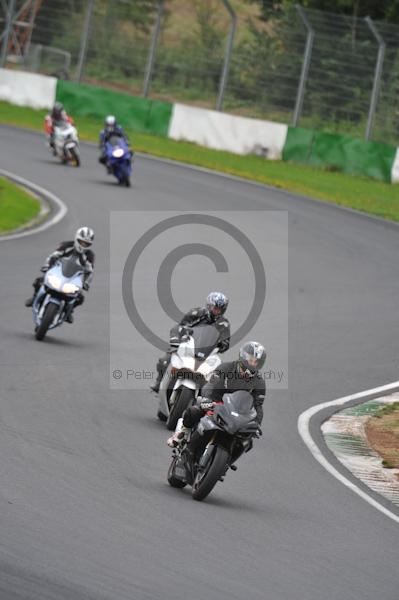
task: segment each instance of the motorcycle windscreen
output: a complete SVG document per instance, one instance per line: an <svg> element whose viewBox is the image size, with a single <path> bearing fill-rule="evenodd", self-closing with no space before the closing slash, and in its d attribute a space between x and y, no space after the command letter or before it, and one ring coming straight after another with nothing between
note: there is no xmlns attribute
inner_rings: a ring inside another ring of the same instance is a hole
<svg viewBox="0 0 399 600"><path fill-rule="evenodd" d="M112 147L117 146L121 146L122 144L121 145L123 138L122 139L120 135L111 135L111 136L108 141L107 139L107 144L110 144Z"/></svg>
<svg viewBox="0 0 399 600"><path fill-rule="evenodd" d="M63 133L71 127L71 125L69 122L62 120L60 121L55 121L53 124L54 128L56 128L60 130Z"/></svg>
<svg viewBox="0 0 399 600"><path fill-rule="evenodd" d="M79 274L83 273L83 269L77 257L72 255L71 257L61 259L61 267L63 276L69 279Z"/></svg>
<svg viewBox="0 0 399 600"><path fill-rule="evenodd" d="M240 430L257 429L254 422L256 418L256 412L253 406L253 399L251 394L247 391L240 390L230 394L224 394L223 399L223 404L216 407L215 412L217 422L219 414L222 419L224 428L228 433L234 433ZM253 423L255 427L248 427Z"/></svg>
<svg viewBox="0 0 399 600"><path fill-rule="evenodd" d="M116 135L112 135L107 141L107 145L108 144L114 148L119 147L123 149L126 149L126 144L124 138L120 136Z"/></svg>
<svg viewBox="0 0 399 600"><path fill-rule="evenodd" d="M220 333L215 326L211 325L206 325L202 326L198 326L193 328L193 332L192 336L194 340L195 352L195 358L202 360L206 359L207 357L217 345L219 339Z"/></svg>

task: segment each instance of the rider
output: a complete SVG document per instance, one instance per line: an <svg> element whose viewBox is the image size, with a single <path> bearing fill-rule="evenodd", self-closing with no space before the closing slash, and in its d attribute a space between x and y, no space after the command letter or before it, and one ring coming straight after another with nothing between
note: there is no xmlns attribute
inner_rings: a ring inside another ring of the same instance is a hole
<svg viewBox="0 0 399 600"><path fill-rule="evenodd" d="M260 427L263 417L263 404L266 392L265 382L260 372L266 360L266 351L260 343L253 341L248 341L240 348L238 360L221 364L211 376L209 381L202 389L202 397L196 405L188 408L184 413L181 427L177 426L175 433L166 441L170 447L174 447L184 441L191 429L195 427L206 413L214 407L214 403L221 402L224 394L242 390L249 391L253 398L253 405L257 414L257 422Z"/></svg>
<svg viewBox="0 0 399 600"><path fill-rule="evenodd" d="M66 112L64 108L62 103L56 101L51 112L45 116L45 132L48 138L49 144L55 153L54 142L54 125L60 122L65 122L73 124L73 119Z"/></svg>
<svg viewBox="0 0 399 600"><path fill-rule="evenodd" d="M220 333L218 347L220 353L224 353L229 349L230 339L230 322L223 316L227 308L229 300L222 292L212 292L207 296L206 307L194 308L184 315L180 323L171 330L170 335L170 343L171 347L164 356L159 359L156 366L158 374L155 383L151 388L154 392L158 392L162 378L171 360L171 354L179 344L181 336L185 334L185 328L191 328L201 324L214 324Z"/></svg>
<svg viewBox="0 0 399 600"><path fill-rule="evenodd" d="M55 251L48 256L42 268L40 269L42 273L46 273L54 264L58 260L65 257L68 258L74 255L78 258L84 272L83 289L88 291L90 286L93 274L95 258L94 252L90 249L94 240L94 233L91 228L84 226L77 229L74 240L70 241L62 242ZM44 280L43 275L35 279L33 283L34 292L32 296L25 302L25 306L30 307L33 303L35 297ZM73 323L73 309L84 302L84 295L80 292L66 317L67 323Z"/></svg>
<svg viewBox="0 0 399 600"><path fill-rule="evenodd" d="M104 125L104 129L100 132L99 141L99 147L101 151L101 154L98 161L102 164L106 164L106 156L105 147L107 142L112 136L116 136L120 137L124 139L127 145L129 145L128 139L123 129L117 122L115 116L109 115L105 118Z"/></svg>

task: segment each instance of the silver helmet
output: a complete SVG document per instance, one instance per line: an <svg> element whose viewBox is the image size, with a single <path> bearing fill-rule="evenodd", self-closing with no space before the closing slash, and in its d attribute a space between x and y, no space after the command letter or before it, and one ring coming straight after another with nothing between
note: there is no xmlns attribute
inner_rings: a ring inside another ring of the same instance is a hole
<svg viewBox="0 0 399 600"><path fill-rule="evenodd" d="M81 253L88 249L93 244L94 238L94 232L90 227L84 226L79 228L76 232L74 240L74 247L77 252Z"/></svg>
<svg viewBox="0 0 399 600"><path fill-rule="evenodd" d="M224 314L227 308L229 301L227 297L223 293L219 292L212 292L207 296L206 306L210 318L215 320Z"/></svg>
<svg viewBox="0 0 399 600"><path fill-rule="evenodd" d="M115 116L111 115L108 115L105 119L105 129L110 131L114 129L116 125L116 120Z"/></svg>

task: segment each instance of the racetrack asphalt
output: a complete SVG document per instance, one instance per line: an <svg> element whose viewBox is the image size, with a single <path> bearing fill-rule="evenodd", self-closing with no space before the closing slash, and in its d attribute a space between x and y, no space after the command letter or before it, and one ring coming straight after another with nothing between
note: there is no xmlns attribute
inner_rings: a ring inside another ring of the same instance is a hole
<svg viewBox="0 0 399 600"><path fill-rule="evenodd" d="M49 155L39 134L0 126L1 167L37 183L60 197L70 209L63 220L45 232L1 244L0 523L0 600L184 600L335 600L398 600L399 530L395 524L334 479L314 460L297 433L297 416L311 405L397 380L398 355L399 227L284 192L137 156L132 189L120 189L110 184L97 161L97 150L84 144L82 169L65 168ZM109 210L243 210L269 209L289 211L289 391L270 391L266 399L263 438L204 503L193 502L188 491L176 491L165 482L170 453L164 442L168 433L155 417L155 402L148 392L110 391L108 376L109 346L108 316ZM64 326L39 343L34 340L31 313L22 304L47 253L83 223L95 228L97 261L93 286L73 326Z"/></svg>

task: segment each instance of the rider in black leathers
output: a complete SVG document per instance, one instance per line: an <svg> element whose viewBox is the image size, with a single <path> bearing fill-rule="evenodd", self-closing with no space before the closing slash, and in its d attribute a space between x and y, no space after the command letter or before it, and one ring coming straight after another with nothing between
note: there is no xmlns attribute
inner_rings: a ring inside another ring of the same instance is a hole
<svg viewBox="0 0 399 600"><path fill-rule="evenodd" d="M230 340L230 323L223 315L227 308L228 304L228 298L220 292L213 292L208 295L207 300L206 308L195 308L186 313L178 325L173 328L170 333L170 345L171 347L165 355L159 359L156 366L157 370L157 378L155 383L150 389L157 393L162 379L171 359L171 354L180 343L181 337L185 334L186 328L191 328L201 324L213 324L218 329L220 333L218 345L220 353L226 352L229 348Z"/></svg>
<svg viewBox="0 0 399 600"><path fill-rule="evenodd" d="M265 382L260 371L266 361L266 353L264 347L256 342L247 342L240 348L238 360L221 364L211 376L209 382L203 386L201 392L202 396L196 405L188 408L183 414L182 429L177 428L175 434L167 440L168 445L173 447L182 442L187 436L188 432L196 426L207 411L212 409L215 402L221 402L224 394L244 390L250 392L253 398L253 405L257 414L257 424L261 425L263 418L263 404L266 392Z"/></svg>
<svg viewBox="0 0 399 600"><path fill-rule="evenodd" d="M88 291L92 280L95 260L95 254L90 248L94 239L94 231L88 227L82 227L77 230L74 240L62 242L55 251L48 256L42 268L40 269L42 273L46 273L55 263L58 259L71 256L75 254L83 268L84 274L83 289ZM26 307L32 306L34 299L44 280L43 275L35 279L33 283L34 292L32 296L24 302ZM76 306L80 306L84 301L84 296L80 292L75 301L74 305L70 307L70 311L66 317L66 322L73 323L73 310Z"/></svg>

